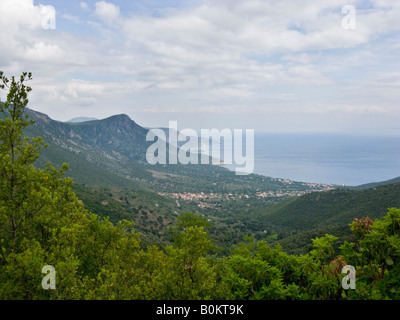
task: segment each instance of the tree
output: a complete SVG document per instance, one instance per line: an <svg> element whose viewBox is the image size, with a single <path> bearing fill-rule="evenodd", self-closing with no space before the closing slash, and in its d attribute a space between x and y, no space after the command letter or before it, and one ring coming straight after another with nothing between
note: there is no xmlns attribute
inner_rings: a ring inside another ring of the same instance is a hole
<svg viewBox="0 0 400 320"><path fill-rule="evenodd" d="M377 219L373 222L370 218L356 219L351 223L351 229L356 238L356 245L345 244L343 247L343 255L346 259L355 261L357 268L357 285L358 291L349 293L349 298L356 299L399 299L400 295L398 291L400 283L400 209L394 208L390 208L386 216L382 219Z"/></svg>
<svg viewBox="0 0 400 320"><path fill-rule="evenodd" d="M34 163L43 147L42 138L23 138L23 130L32 123L25 111L28 101L28 94L32 89L24 84L32 78L30 73L23 73L17 81L13 76L10 80L0 71L1 89L8 89L7 99L0 107L1 114L0 123L0 299L69 299L135 297L137 290L134 285L127 287L127 279L135 278L135 256L140 252L138 236L132 228L132 224L124 220L115 226L108 221L88 212L72 191L72 180L63 176L68 167L65 163L59 170L53 167L48 163L44 169L35 168ZM44 276L41 272L42 267L52 265L56 271L56 290L44 290L40 284Z"/></svg>
<svg viewBox="0 0 400 320"><path fill-rule="evenodd" d="M43 142L39 139L32 139L30 144L28 139L23 137L23 129L27 127L31 122L27 120L28 116L24 118L22 114L28 102L27 94L31 91L30 87L25 86L24 82L31 79L31 74L23 73L17 82L13 76L10 82L0 71L1 89L9 88L6 102L0 105L0 110L5 118L0 119L0 170L1 179L0 198L1 208L3 212L2 220L2 229L5 242L11 246L17 245L18 235L22 231L25 221L31 217L40 210L41 205L40 201L33 201L41 197L36 194L33 196L27 191L31 189L31 185L37 183L36 171L30 166L38 156L38 151L42 146ZM36 204L28 209L26 206L28 202ZM7 214L3 211L8 207Z"/></svg>
<svg viewBox="0 0 400 320"><path fill-rule="evenodd" d="M178 220L170 230L174 238L174 245L166 247L165 263L157 277L159 285L158 292L158 298L165 299L186 299L190 300L203 299L210 299L214 296L217 285L216 273L212 264L210 263L208 253L213 248L211 239L205 229L211 225L205 218L192 213L186 213L177 219Z"/></svg>
<svg viewBox="0 0 400 320"><path fill-rule="evenodd" d="M174 242L175 246L180 246L181 242L186 230L191 227L200 228L198 227L203 227L203 229L210 228L211 224L206 218L196 214L187 212L180 216L179 216L175 224L169 228L169 231L172 235Z"/></svg>

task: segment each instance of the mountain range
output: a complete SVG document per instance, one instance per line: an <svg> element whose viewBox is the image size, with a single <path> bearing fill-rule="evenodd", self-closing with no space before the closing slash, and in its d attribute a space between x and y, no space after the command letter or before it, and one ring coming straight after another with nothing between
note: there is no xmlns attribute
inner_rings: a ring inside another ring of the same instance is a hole
<svg viewBox="0 0 400 320"><path fill-rule="evenodd" d="M294 252L304 249L312 236L329 230L343 233L354 217L367 216L375 218L385 214L388 207L400 206L400 189L399 178L384 182L365 185L354 188L346 188L328 184L308 183L252 174L240 176L222 166L208 165L149 165L146 160L146 150L152 142L145 141L149 129L141 126L124 113L99 120L88 118L65 122L57 121L38 111L27 109L30 117L36 122L25 130L25 135L31 137L41 136L47 145L36 162L37 166L42 167L49 161L58 167L64 162L70 164L66 175L74 179L74 190L88 209L100 215L109 217L112 222L124 219L133 220L145 239L144 245L168 243L168 226L175 221L177 216L185 212L194 212L207 216L213 225L210 231L217 243L222 246L240 241L245 234L250 234L259 239L264 239L271 243L281 243Z"/></svg>
<svg viewBox="0 0 400 320"><path fill-rule="evenodd" d="M149 129L143 128L124 114L116 115L105 119L74 123L68 123L56 121L42 113L28 109L29 116L35 121L34 126L29 127L26 132L26 136L41 136L48 145L38 162L41 166L48 160L57 166L66 161L70 166L69 175L77 182L98 185L98 178L94 184L91 176L114 175L113 181L104 181L105 186L111 185L144 189L160 192L196 192L203 188L203 192L218 192L247 191L252 192L281 190L282 193L296 191L309 191L324 190L332 186L327 185L297 182L252 174L247 176L239 177L227 169L220 166L208 165L149 165L146 160L146 150L153 142L146 141L146 136ZM62 158L58 155L62 153Z"/></svg>

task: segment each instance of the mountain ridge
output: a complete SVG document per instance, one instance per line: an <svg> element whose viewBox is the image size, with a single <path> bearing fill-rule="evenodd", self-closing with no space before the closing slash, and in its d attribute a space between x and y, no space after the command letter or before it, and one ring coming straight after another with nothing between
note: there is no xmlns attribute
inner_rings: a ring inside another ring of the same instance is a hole
<svg viewBox="0 0 400 320"><path fill-rule="evenodd" d="M353 189L334 186L299 182L253 174L246 176L237 176L228 169L210 165L149 165L143 157L147 148L145 136L149 129L141 127L128 116L123 114L115 115L104 119L80 123L66 123L54 120L45 114L28 109L29 114L36 123L26 129L25 135L33 137L40 136L50 146L41 152L38 162L42 167L48 161L57 166L66 161L71 166L66 175L73 178L78 187L79 194L87 199L91 199L90 194L96 194L96 202L92 200L89 209L100 210L105 214L112 214L115 220L119 215L101 203L111 202L116 206L121 197L128 203L140 203L142 200L149 204L146 210L135 208L130 205L124 208L123 216L139 222L142 228L147 228L145 217L149 217L153 224L158 224L157 230L162 230L162 223L171 223L181 211L179 203L186 202L193 212L207 216L218 226L216 234L228 226L233 226L221 242L230 241L229 234L238 234L234 239L239 239L239 235L246 233L256 235L258 239L267 239L272 240L277 236L284 244L286 239L300 237L306 233L315 234L315 230L331 230L330 225L343 230L349 227L341 220L355 217L356 199L364 193ZM164 197L169 209L162 217L153 203L149 203L152 193L155 198ZM368 201L383 189L370 191L365 210L370 212L374 205ZM384 213L387 209L379 197L379 204L375 211ZM327 198L326 204L338 203L334 210L328 206L322 205ZM131 190L141 190L149 192L140 196ZM398 188L394 190L396 199L400 197ZM113 199L106 195L113 194ZM345 209L346 204L351 210ZM90 191L87 187L95 188Z"/></svg>
<svg viewBox="0 0 400 320"><path fill-rule="evenodd" d="M44 114L30 109L25 110L35 122L33 126L37 129L34 135L42 136L52 150L55 145L78 157L82 160L101 167L125 179L138 182L151 189L159 191L175 191L186 192L196 191L203 188L202 191L217 192L223 185L224 192L229 193L234 190L251 191L277 190L292 191L296 190L307 191L324 190L330 185L314 184L296 182L253 174L239 178L233 172L219 166L207 165L150 165L146 159L146 150L153 142L146 141L146 135L149 129L143 128L125 114L115 115L104 119L80 123L66 123L54 120ZM85 183L80 176L73 176L81 183ZM68 162L67 156L64 162Z"/></svg>
<svg viewBox="0 0 400 320"><path fill-rule="evenodd" d="M265 221L273 225L279 231L281 240L276 240L287 249L298 250L300 246L304 250L304 245L307 241L307 247L311 249L311 243L306 240L318 236L324 236L326 232L350 236L350 229L349 224L356 218L361 218L368 217L372 219L383 218L389 208L400 207L400 182L390 184L380 185L369 189L355 190L351 188L344 189L337 189L323 192L313 193L309 193L300 197L289 199L280 203L273 207L265 209L255 215L258 222ZM307 233L311 237L304 237Z"/></svg>
<svg viewBox="0 0 400 320"><path fill-rule="evenodd" d="M375 182L359 185L353 188L359 190L368 189L384 185L391 184L395 183L400 182L400 177L395 177L395 178L387 180Z"/></svg>

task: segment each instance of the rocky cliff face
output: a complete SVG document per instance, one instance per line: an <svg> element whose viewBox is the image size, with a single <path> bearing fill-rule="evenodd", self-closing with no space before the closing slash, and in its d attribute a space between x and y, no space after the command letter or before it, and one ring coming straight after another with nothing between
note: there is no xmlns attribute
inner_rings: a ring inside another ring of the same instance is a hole
<svg viewBox="0 0 400 320"><path fill-rule="evenodd" d="M77 152L92 151L102 154L105 152L109 154L105 157L118 159L127 158L124 160L133 160L141 162L145 161L145 156L148 145L146 138L147 130L136 123L125 114L117 115L104 119L78 123L66 123L53 120L46 115L36 111L27 109L31 119L35 120L35 126L39 127L44 133L49 138L55 143L70 150L76 150Z"/></svg>

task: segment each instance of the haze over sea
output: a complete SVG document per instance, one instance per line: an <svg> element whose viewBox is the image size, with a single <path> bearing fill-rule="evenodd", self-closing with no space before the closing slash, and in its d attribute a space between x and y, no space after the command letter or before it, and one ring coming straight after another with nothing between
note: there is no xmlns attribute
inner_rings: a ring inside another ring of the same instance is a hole
<svg viewBox="0 0 400 320"><path fill-rule="evenodd" d="M351 186L387 180L400 176L400 136L357 136L334 134L268 134L255 132L255 158L254 173L272 177L289 179L295 181L340 184Z"/></svg>

